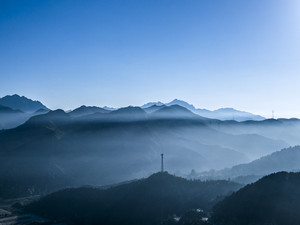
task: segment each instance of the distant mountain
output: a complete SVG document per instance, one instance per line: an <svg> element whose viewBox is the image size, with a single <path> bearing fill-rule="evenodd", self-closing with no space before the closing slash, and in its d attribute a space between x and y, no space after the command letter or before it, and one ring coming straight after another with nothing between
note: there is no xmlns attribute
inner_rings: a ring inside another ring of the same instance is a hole
<svg viewBox="0 0 300 225"><path fill-rule="evenodd" d="M260 121L265 119L265 118L261 116L252 114L250 113L237 110L236 110L232 108L223 108L216 110L215 110L211 112L215 114L215 117L221 120L228 120L245 121L249 120Z"/></svg>
<svg viewBox="0 0 300 225"><path fill-rule="evenodd" d="M218 130L222 132L229 133L234 135L249 134L258 134L265 137L273 139L282 140L289 144L291 146L296 145L300 145L300 120L293 118L291 119L268 119L261 121L249 121L237 122L232 120L230 121L226 121L218 123L218 122L210 124L211 127Z"/></svg>
<svg viewBox="0 0 300 225"><path fill-rule="evenodd" d="M8 95L2 98L0 98L0 105L4 106L9 107L15 110L20 110L24 112L27 112L32 113L40 109L50 110L40 102L38 101L34 101L23 96L22 97L18 95L14 94L16 95Z"/></svg>
<svg viewBox="0 0 300 225"><path fill-rule="evenodd" d="M57 110L51 111L50 111L47 113L31 117L24 125L25 126L35 124L39 126L46 126L44 125L48 123L50 124L54 127L55 123L65 123L70 121L70 115L67 114L67 113L60 109Z"/></svg>
<svg viewBox="0 0 300 225"><path fill-rule="evenodd" d="M34 112L35 116L36 115L48 113L48 112L52 110L44 109L40 109Z"/></svg>
<svg viewBox="0 0 300 225"><path fill-rule="evenodd" d="M46 113L50 110L43 109L40 109L32 113L25 113L20 110L16 110L5 106L1 106L0 104L0 130L3 129L9 129L14 128L22 124L27 121L30 117Z"/></svg>
<svg viewBox="0 0 300 225"><path fill-rule="evenodd" d="M168 106L177 105L181 106L191 111L197 110L196 109L193 105L181 100L175 99L174 100L170 102L165 104L166 105Z"/></svg>
<svg viewBox="0 0 300 225"><path fill-rule="evenodd" d="M268 155L249 163L245 164L236 165L229 169L225 169L218 171L214 171L204 172L199 175L203 179L236 179L236 178L240 179L248 177L250 178L254 176L257 179L263 176L273 173L283 171L291 172L300 171L300 146L286 148Z"/></svg>
<svg viewBox="0 0 300 225"><path fill-rule="evenodd" d="M15 110L5 106L0 105L0 130L3 129L9 129L15 127L24 122L27 118L27 116L23 112L19 110Z"/></svg>
<svg viewBox="0 0 300 225"><path fill-rule="evenodd" d="M131 116L133 114L141 114L145 115L145 111L141 108L139 107L129 106L127 107L121 108L111 112L110 114L113 115L126 115Z"/></svg>
<svg viewBox="0 0 300 225"><path fill-rule="evenodd" d="M299 215L300 207L300 173L293 173L281 172L267 176L252 184L248 185L220 202L214 207L213 224L220 225L251 225L255 224L262 225L293 225L300 224L300 219Z"/></svg>
<svg viewBox="0 0 300 225"><path fill-rule="evenodd" d="M212 111L205 109L198 109L193 106L193 105L186 102L182 100L174 99L174 100L168 103L156 102L151 102L143 105L142 108L148 108L155 105L160 106L164 105L169 106L178 105L187 109L196 114L206 118L222 120L226 120L245 121L249 120L260 121L265 119L264 117L250 113L241 111L231 108L223 108L216 110Z"/></svg>
<svg viewBox="0 0 300 225"><path fill-rule="evenodd" d="M118 109L109 113L108 116L109 116L108 119L119 120L131 121L134 120L141 120L146 119L146 113L142 108L138 107L128 106L130 107L126 107Z"/></svg>
<svg viewBox="0 0 300 225"><path fill-rule="evenodd" d="M99 107L93 106L88 106L82 105L81 107L77 108L70 112L69 113L70 116L75 117L85 116L96 113L108 113L112 111L108 110Z"/></svg>
<svg viewBox="0 0 300 225"><path fill-rule="evenodd" d="M145 104L140 107L144 109L147 108L148 108L155 105L157 106L161 106L165 104L159 101L157 102L150 102Z"/></svg>
<svg viewBox="0 0 300 225"><path fill-rule="evenodd" d="M165 106L155 111L151 114L152 117L159 118L190 118L200 119L201 117L191 112L191 111L184 107L177 105L172 105L170 106ZM205 119L204 117L203 119Z"/></svg>
<svg viewBox="0 0 300 225"><path fill-rule="evenodd" d="M166 104L167 105L174 105L176 104L186 108L195 113L203 117L206 117L211 119L226 120L233 120L241 122L242 121L252 120L256 121L260 121L265 119L264 117L250 113L241 111L231 108L223 108L212 111L205 109L197 109L192 105L184 101L175 99L171 102Z"/></svg>
<svg viewBox="0 0 300 225"><path fill-rule="evenodd" d="M166 106L164 105L152 105L152 106L145 108L143 108L144 111L148 113L152 113L158 110L163 108L164 107Z"/></svg>
<svg viewBox="0 0 300 225"><path fill-rule="evenodd" d="M117 110L117 108L109 107L108 106L104 106L103 109L111 111L116 110Z"/></svg>
<svg viewBox="0 0 300 225"><path fill-rule="evenodd" d="M185 179L173 176L165 172L153 174L148 178L135 181L125 184L105 189L93 187L74 188L70 189L62 190L44 197L38 201L26 207L26 211L32 213L61 222L72 224L101 224L112 225L119 224L130 225L153 224L160 224L165 220L175 214L179 216L188 210L202 208L200 209L209 210L213 204L234 191L238 190L241 186L235 183L227 181L212 181L206 182L185 180Z"/></svg>
<svg viewBox="0 0 300 225"><path fill-rule="evenodd" d="M1 105L0 106L0 114L17 114L15 113L20 114L24 113L20 110L15 110L9 107L8 107Z"/></svg>

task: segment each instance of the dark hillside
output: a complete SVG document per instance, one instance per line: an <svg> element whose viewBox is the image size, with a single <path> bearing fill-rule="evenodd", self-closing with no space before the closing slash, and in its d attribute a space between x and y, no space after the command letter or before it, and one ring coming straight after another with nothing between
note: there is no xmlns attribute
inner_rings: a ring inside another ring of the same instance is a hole
<svg viewBox="0 0 300 225"><path fill-rule="evenodd" d="M171 175L166 173L157 173L146 179L143 179L126 184L106 189L88 187L63 190L49 195L27 207L27 211L46 217L71 224L126 224L134 225L159 224L169 216L175 214L179 215L190 209L199 208L210 210L212 205L222 196L226 195L241 188L238 184L226 181L211 181L207 182L195 181L190 181L177 177Z"/></svg>
<svg viewBox="0 0 300 225"><path fill-rule="evenodd" d="M300 219L299 215L300 207L300 173L293 173L281 172L267 176L252 184L248 185L217 204L214 208L214 214L213 218L216 225L251 225L255 224L260 225L296 225L300 224Z"/></svg>

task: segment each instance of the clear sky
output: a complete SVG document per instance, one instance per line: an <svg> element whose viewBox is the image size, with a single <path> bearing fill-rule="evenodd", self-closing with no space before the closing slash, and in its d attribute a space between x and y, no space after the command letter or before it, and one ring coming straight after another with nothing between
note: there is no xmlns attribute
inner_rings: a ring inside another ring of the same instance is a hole
<svg viewBox="0 0 300 225"><path fill-rule="evenodd" d="M215 109L222 107L232 107L270 117L273 109L276 117L300 117L300 0L129 0L108 0L104 1L74 0L0 0L0 96L15 93L39 100L52 109L59 108L68 109L77 107L83 104L103 106L107 105L117 107L129 105L140 105L149 101L158 101L168 102L175 98L187 101L199 108Z"/></svg>

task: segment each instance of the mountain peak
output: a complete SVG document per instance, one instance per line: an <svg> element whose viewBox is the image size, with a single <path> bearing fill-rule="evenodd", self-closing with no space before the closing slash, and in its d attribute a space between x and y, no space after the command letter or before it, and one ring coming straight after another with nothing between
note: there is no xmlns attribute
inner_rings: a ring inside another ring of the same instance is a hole
<svg viewBox="0 0 300 225"><path fill-rule="evenodd" d="M145 112L142 108L133 106L129 106L127 107L121 108L117 110L111 112L110 114L128 113L134 113L145 114Z"/></svg>
<svg viewBox="0 0 300 225"><path fill-rule="evenodd" d="M37 117L43 118L60 119L64 119L69 118L69 116L66 112L61 109L57 109L57 110L50 111L45 114L39 115ZM33 116L32 118L34 118Z"/></svg>
<svg viewBox="0 0 300 225"><path fill-rule="evenodd" d="M117 110L117 108L110 107L108 106L104 106L103 109L111 111Z"/></svg>
<svg viewBox="0 0 300 225"><path fill-rule="evenodd" d="M233 108L229 107L228 107L224 107L226 108L220 108L214 111L238 111Z"/></svg>
<svg viewBox="0 0 300 225"><path fill-rule="evenodd" d="M182 100L176 99L174 99L174 100L166 104L168 106L174 105L178 105L186 108L192 111L196 109L193 105L186 102Z"/></svg>
<svg viewBox="0 0 300 225"><path fill-rule="evenodd" d="M182 106L178 105L171 105L169 106L165 106L150 114L154 116L154 117L171 118L201 118L201 117L195 114L186 108Z"/></svg>
<svg viewBox="0 0 300 225"><path fill-rule="evenodd" d="M221 120L231 120L242 121L253 120L260 121L265 119L264 117L247 112L243 111L240 111L233 108L221 108L216 110L215 110L211 113L215 113Z"/></svg>
<svg viewBox="0 0 300 225"><path fill-rule="evenodd" d="M57 110L47 112L47 113L31 117L25 124L36 123L41 123L52 121L61 122L65 122L69 121L70 117L66 112L61 109L57 109Z"/></svg>
<svg viewBox="0 0 300 225"><path fill-rule="evenodd" d="M110 116L109 119L113 119L125 121L140 120L146 119L146 112L141 108L139 107L130 106L122 108L112 111L108 114Z"/></svg>
<svg viewBox="0 0 300 225"><path fill-rule="evenodd" d="M155 105L158 106L162 106L165 104L159 101L157 102L150 102L145 104L140 107L144 109L147 108L148 108Z"/></svg>
<svg viewBox="0 0 300 225"><path fill-rule="evenodd" d="M157 104L153 105L147 108L143 108L144 111L148 113L151 113L156 111L166 106L164 105L155 105Z"/></svg>
<svg viewBox="0 0 300 225"><path fill-rule="evenodd" d="M31 112L29 113L35 112L40 109L43 109L48 110L48 108L40 102L29 99L27 97L23 96L22 97L16 94L12 95L9 95L5 96L2 98L0 98L0 105L2 105L11 108L15 110L20 110L24 112Z"/></svg>
<svg viewBox="0 0 300 225"><path fill-rule="evenodd" d="M83 105L75 109L68 113L73 117L78 117L90 115L96 113L109 113L110 111L111 110L107 110L99 107L93 106L89 106Z"/></svg>
<svg viewBox="0 0 300 225"><path fill-rule="evenodd" d="M235 120L240 122L249 120L260 121L265 119L264 117L250 113L242 111L237 110L233 108L228 107L226 108L222 108L212 111L205 109L199 109L195 108L195 106L185 101L175 98L175 99L168 103L156 102L150 102L142 106L143 109L147 109L146 112L152 112L157 111L158 107L155 108L157 109L150 109L150 107L155 106L162 106L166 105L167 106L178 105L187 109L195 114L199 115L199 116L208 118L212 119L225 120Z"/></svg>

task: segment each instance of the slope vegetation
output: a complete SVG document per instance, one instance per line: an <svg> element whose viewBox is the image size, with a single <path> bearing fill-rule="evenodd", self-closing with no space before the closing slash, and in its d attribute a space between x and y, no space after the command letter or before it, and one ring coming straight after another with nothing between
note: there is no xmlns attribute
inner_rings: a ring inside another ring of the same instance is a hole
<svg viewBox="0 0 300 225"><path fill-rule="evenodd" d="M263 178L255 183L248 185L217 204L214 208L214 214L213 218L216 225L251 225L255 224L260 225L295 225L300 224L299 209L300 211L300 173L293 173L281 172L279 173L270 175Z"/></svg>
<svg viewBox="0 0 300 225"><path fill-rule="evenodd" d="M28 211L42 216L71 224L107 224L105 225L122 224L135 225L159 224L167 218L175 214L180 215L189 209L198 208L209 210L213 204L223 196L239 189L240 185L226 181L212 181L208 182L190 181L164 173L156 173L148 178L106 189L91 187L76 188L63 190L49 195L27 207Z"/></svg>

